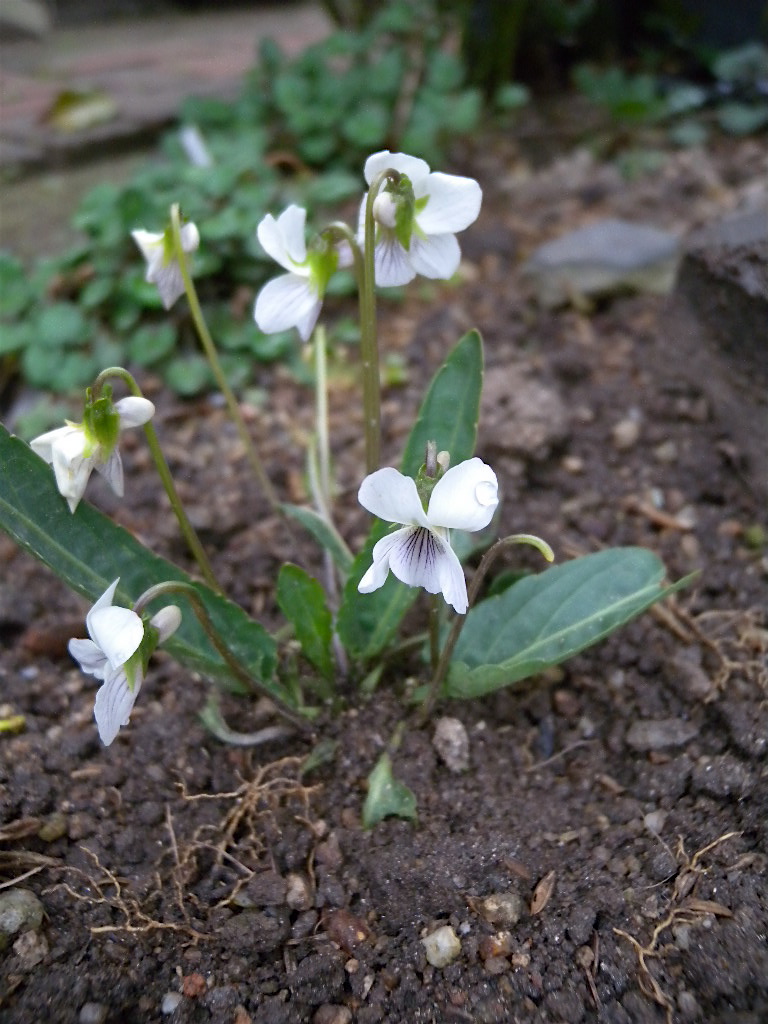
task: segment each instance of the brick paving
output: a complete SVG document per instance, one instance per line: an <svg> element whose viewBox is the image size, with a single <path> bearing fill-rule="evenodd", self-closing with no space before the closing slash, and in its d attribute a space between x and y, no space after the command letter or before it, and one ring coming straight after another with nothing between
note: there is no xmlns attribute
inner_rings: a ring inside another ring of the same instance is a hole
<svg viewBox="0 0 768 1024"><path fill-rule="evenodd" d="M329 32L329 22L318 6L285 4L242 11L123 19L91 27L54 29L41 40L8 40L0 43L0 171L61 165L113 146L115 151L151 136L173 121L183 100L189 95L235 98L244 74L254 63L260 40L274 37L285 52L293 55ZM56 129L46 117L58 97L67 90L101 90L114 104L114 112L108 120L68 134Z"/></svg>

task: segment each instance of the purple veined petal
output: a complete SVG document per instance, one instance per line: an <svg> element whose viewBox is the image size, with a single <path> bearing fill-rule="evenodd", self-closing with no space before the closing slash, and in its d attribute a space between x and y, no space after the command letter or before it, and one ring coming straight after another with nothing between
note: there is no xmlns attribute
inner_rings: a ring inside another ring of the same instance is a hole
<svg viewBox="0 0 768 1024"><path fill-rule="evenodd" d="M364 169L365 180L370 185L375 177L383 171L390 169L397 171L408 176L416 191L416 184L426 178L429 174L429 166L424 160L401 153L392 153L387 150L383 150L370 156L366 161Z"/></svg>
<svg viewBox="0 0 768 1024"><path fill-rule="evenodd" d="M69 653L79 664L82 671L99 679L103 680L109 667L108 662L103 652L92 640L74 638L69 641L68 646Z"/></svg>
<svg viewBox="0 0 768 1024"><path fill-rule="evenodd" d="M443 174L438 172L430 174L426 184L427 203L416 215L416 222L421 231L428 235L452 234L465 229L476 220L479 214L482 198L482 191L478 183L472 178Z"/></svg>
<svg viewBox="0 0 768 1024"><path fill-rule="evenodd" d="M146 276L147 281L156 285L165 309L169 311L185 290L185 285L179 265L175 259L167 263L163 260L155 266L150 268Z"/></svg>
<svg viewBox="0 0 768 1024"><path fill-rule="evenodd" d="M431 594L443 593L444 598L461 614L467 610L466 585L462 568L447 538L428 528L412 528L406 531L398 531L396 544L391 545L388 552L389 568L397 578L407 585L422 588Z"/></svg>
<svg viewBox="0 0 768 1024"><path fill-rule="evenodd" d="M358 493L358 500L362 506L374 515L386 521L411 526L428 526L428 520L417 491L415 481L391 467L386 467L372 473L363 480Z"/></svg>
<svg viewBox="0 0 768 1024"><path fill-rule="evenodd" d="M483 529L490 523L498 503L498 483L494 471L480 459L476 457L458 464L450 469L438 481L431 494L428 510L428 520L433 526L474 532Z"/></svg>
<svg viewBox="0 0 768 1024"><path fill-rule="evenodd" d="M431 279L450 279L459 267L461 256L459 245L455 235L451 234L433 235L423 238L414 233L409 254L410 263L416 273Z"/></svg>
<svg viewBox="0 0 768 1024"><path fill-rule="evenodd" d="M254 309L254 317L258 327L265 333L275 333L301 325L305 329L309 320L314 316L313 327L322 304L307 278L291 273L273 279L263 286L257 297Z"/></svg>
<svg viewBox="0 0 768 1024"><path fill-rule="evenodd" d="M380 588L385 582L389 572L389 556L392 549L396 547L401 540L412 531L413 527L407 527L386 536L378 541L374 547L372 554L372 564L362 578L358 586L358 591L362 593L370 593Z"/></svg>
<svg viewBox="0 0 768 1024"><path fill-rule="evenodd" d="M142 685L143 677L141 672L137 670L133 690L129 686L125 671L123 669L108 674L97 693L94 706L94 715L102 743L107 746L113 742L121 727L128 724L130 715Z"/></svg>
<svg viewBox="0 0 768 1024"><path fill-rule="evenodd" d="M381 230L377 239L374 252L375 276L376 284L381 287L397 287L408 283L417 275L407 252L397 240L392 232Z"/></svg>
<svg viewBox="0 0 768 1024"><path fill-rule="evenodd" d="M124 481L122 460L118 448L116 447L105 462L95 462L95 470L104 477L115 494L119 497L123 497L124 493Z"/></svg>
<svg viewBox="0 0 768 1024"><path fill-rule="evenodd" d="M92 639L104 653L110 665L115 669L124 664L138 650L144 635L144 626L140 617L130 609L112 606L92 611L88 618L88 628Z"/></svg>
<svg viewBox="0 0 768 1024"><path fill-rule="evenodd" d="M124 429L143 425L151 419L156 411L153 403L147 399L139 396L127 396L116 402L114 407L120 418L120 428Z"/></svg>

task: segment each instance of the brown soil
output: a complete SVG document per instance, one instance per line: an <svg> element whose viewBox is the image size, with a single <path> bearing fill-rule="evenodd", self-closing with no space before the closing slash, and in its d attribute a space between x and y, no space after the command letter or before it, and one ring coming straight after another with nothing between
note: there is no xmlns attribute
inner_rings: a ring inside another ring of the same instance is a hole
<svg viewBox="0 0 768 1024"><path fill-rule="evenodd" d="M26 731L0 737L0 867L4 881L34 891L46 910L42 928L10 946L0 964L2 1021L214 1022L218 1024L468 1022L691 1022L757 1024L768 1019L768 897L764 880L768 848L766 563L754 536L766 513L740 475L741 457L695 379L667 361L666 299L621 297L587 310L538 311L519 267L532 246L591 218L612 214L684 231L734 207L766 175L766 145L746 142L705 152L671 154L660 171L627 183L612 168L572 155L535 172L512 145L465 159L487 194L483 216L463 240L468 280L457 288L414 285L405 304L385 307L380 323L385 348L403 355L408 383L385 393L386 455L394 464L429 376L464 329L477 325L486 338L487 384L478 451L497 469L505 494L501 531L535 531L551 541L561 559L612 544L642 544L663 556L672 579L700 568L697 585L547 676L485 700L439 709L463 721L470 740L470 770L454 775L435 753L432 728L407 727L393 769L418 797L418 823L390 819L368 833L359 826L365 779L399 722L408 719L403 683L425 673L419 660L392 668L368 701L346 686L347 710L323 729L337 744L334 762L300 777L308 745L296 739L251 751L221 745L197 723L205 685L159 654L128 726L108 750L100 746L92 718L93 687L64 653L67 637L82 634L83 604L1 537L2 714L23 714ZM271 626L279 623L269 597L278 565L287 557L320 569L317 553L290 540L260 499L230 427L216 401L185 404L157 391L159 433L195 520L232 595ZM301 444L312 429L311 393L279 368L264 375L265 405L252 418L276 486L293 501L304 498ZM88 495L163 554L187 565L138 437L126 454L128 495L123 505L95 483ZM340 529L355 548L368 525L354 498L362 463L359 416L341 356L332 395ZM421 938L440 924L452 924L463 945L459 957L443 970L428 966ZM239 729L255 728L267 712L226 699L222 708ZM182 993L171 1014L168 993Z"/></svg>

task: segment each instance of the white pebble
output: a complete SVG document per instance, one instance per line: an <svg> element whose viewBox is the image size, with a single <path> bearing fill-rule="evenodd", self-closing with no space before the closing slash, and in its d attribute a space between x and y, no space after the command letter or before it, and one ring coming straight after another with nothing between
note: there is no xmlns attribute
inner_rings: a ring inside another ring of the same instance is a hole
<svg viewBox="0 0 768 1024"><path fill-rule="evenodd" d="M172 1014L181 1002L182 998L182 994L178 992L166 992L163 997L161 1003L161 1014L168 1015Z"/></svg>
<svg viewBox="0 0 768 1024"><path fill-rule="evenodd" d="M427 960L433 967L442 968L453 962L461 952L461 943L452 926L442 926L421 940L425 950Z"/></svg>

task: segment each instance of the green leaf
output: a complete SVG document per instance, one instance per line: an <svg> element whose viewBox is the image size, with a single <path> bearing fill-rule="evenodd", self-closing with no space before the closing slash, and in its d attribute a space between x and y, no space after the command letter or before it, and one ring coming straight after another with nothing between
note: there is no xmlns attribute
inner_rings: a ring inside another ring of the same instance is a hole
<svg viewBox="0 0 768 1024"><path fill-rule="evenodd" d="M391 758L385 751L380 757L368 778L368 790L362 813L362 823L364 828L369 829L386 817L394 816L415 821L417 816L416 807L416 799L413 793L408 787L393 776Z"/></svg>
<svg viewBox="0 0 768 1024"><path fill-rule="evenodd" d="M128 346L128 360L141 366L151 366L161 361L173 351L176 341L176 330L173 323L167 322L139 327L131 336Z"/></svg>
<svg viewBox="0 0 768 1024"><path fill-rule="evenodd" d="M439 450L450 450L452 466L473 456L475 446L483 372L482 340L477 330L469 332L459 341L433 379L407 443L402 463L402 473L415 477L424 460L427 440L436 440ZM339 635L347 651L354 657L364 660L373 658L388 646L395 635L403 617L418 597L419 590L405 585L390 575L382 588L370 594L360 594L357 589L358 583L372 562L372 551L376 542L388 532L390 525L377 520L364 546L352 564L337 621Z"/></svg>
<svg viewBox="0 0 768 1024"><path fill-rule="evenodd" d="M242 609L191 578L179 568L147 550L133 536L83 501L73 516L56 488L52 470L31 449L0 426L0 525L19 545L45 564L73 590L94 602L115 578L120 577L116 601L128 607L146 588L166 580L178 580L193 584L217 628L236 656L268 690L281 700L294 704L275 680L277 658L275 642L260 624L250 619ZM233 681L224 662L213 648L184 597L172 599L182 607L182 625L164 646L183 664L221 682L236 692L243 692L242 685Z"/></svg>
<svg viewBox="0 0 768 1024"><path fill-rule="evenodd" d="M352 555L344 541L332 526L315 511L308 508L287 503L283 503L280 507L285 514L299 523L308 531L324 550L328 551L340 572L345 576L349 573L353 560Z"/></svg>
<svg viewBox="0 0 768 1024"><path fill-rule="evenodd" d="M173 359L167 364L164 370L164 374L166 385L177 394L183 397L190 397L200 393L210 386L212 377L210 367L204 356L196 354L188 356L180 356Z"/></svg>
<svg viewBox="0 0 768 1024"><path fill-rule="evenodd" d="M281 567L278 577L276 595L277 602L284 615L293 625L303 653L309 662L316 667L327 680L333 679L334 667L331 649L333 628L331 614L327 606L324 591L319 582L296 565L286 563Z"/></svg>
<svg viewBox="0 0 768 1024"><path fill-rule="evenodd" d="M568 658L605 637L652 605L687 584L689 577L671 586L664 586L665 567L653 552L639 547L625 547L606 550L567 562L521 580L498 596L490 598L470 610L455 649L447 686L448 696L470 698L491 692L535 674Z"/></svg>
<svg viewBox="0 0 768 1024"><path fill-rule="evenodd" d="M22 264L8 253L3 251L0 255L0 317L11 317L19 315L33 300L35 293Z"/></svg>
<svg viewBox="0 0 768 1024"><path fill-rule="evenodd" d="M768 104L762 103L746 103L734 101L719 105L716 115L718 122L723 131L736 136L742 136L754 133L768 123Z"/></svg>
<svg viewBox="0 0 768 1024"><path fill-rule="evenodd" d="M401 468L405 475L415 476L424 461L427 440L437 441L438 450L448 450L451 456L451 465L455 465L473 456L475 450L483 376L483 349L481 336L477 330L471 330L459 341L435 376L424 400L406 446Z"/></svg>
<svg viewBox="0 0 768 1024"><path fill-rule="evenodd" d="M57 302L44 309L38 318L36 343L42 347L55 349L71 345L78 345L87 341L91 333L87 323L78 306L73 303L65 302Z"/></svg>

